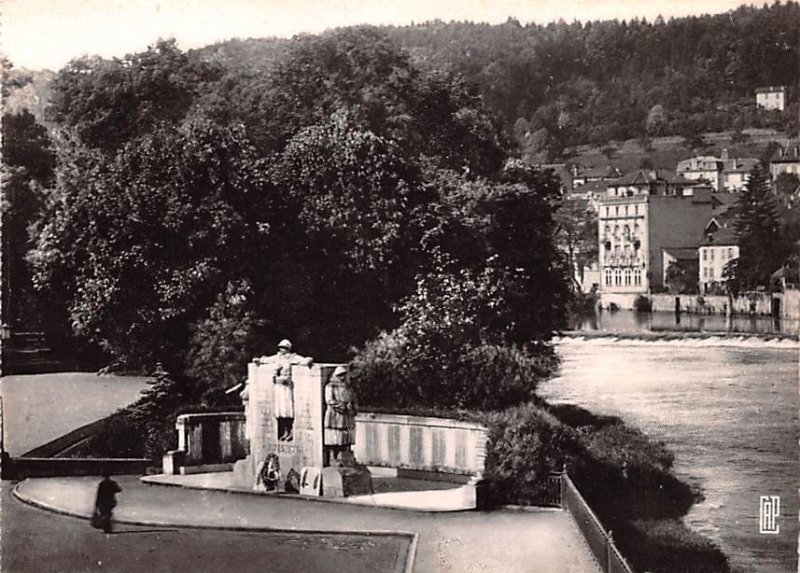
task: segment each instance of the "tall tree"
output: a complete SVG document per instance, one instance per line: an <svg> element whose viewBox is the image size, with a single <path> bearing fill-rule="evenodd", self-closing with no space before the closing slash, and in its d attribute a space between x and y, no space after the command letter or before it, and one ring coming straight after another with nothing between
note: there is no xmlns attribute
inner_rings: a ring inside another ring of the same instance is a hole
<svg viewBox="0 0 800 573"><path fill-rule="evenodd" d="M30 244L28 226L38 217L42 204L42 188L51 182L55 165L55 155L46 129L38 123L30 112L26 110L17 114L4 114L2 120L2 164L0 168L2 175L2 246L3 268L2 282L4 321L14 325L20 321L26 321L25 327L39 327L41 318L36 311L38 307L32 286L30 273L24 258Z"/></svg>
<svg viewBox="0 0 800 573"><path fill-rule="evenodd" d="M750 173L749 179L744 190L740 191L736 207L736 215L734 226L740 246L740 256L736 269L736 279L745 289L768 285L771 274L783 264L786 253L780 235L780 226L775 202L766 173L758 164Z"/></svg>
<svg viewBox="0 0 800 573"><path fill-rule="evenodd" d="M572 280L577 282L576 286L579 290L584 277L584 269L591 266L598 258L598 239L597 214L587 201L581 200L563 200L558 205L554 215L555 223L555 242L558 249L566 258L567 264L571 271Z"/></svg>

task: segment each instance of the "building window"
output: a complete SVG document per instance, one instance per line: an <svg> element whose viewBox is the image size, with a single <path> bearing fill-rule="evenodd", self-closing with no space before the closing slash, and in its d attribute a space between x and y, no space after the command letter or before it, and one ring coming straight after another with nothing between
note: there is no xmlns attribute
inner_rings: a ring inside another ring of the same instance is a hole
<svg viewBox="0 0 800 573"><path fill-rule="evenodd" d="M707 251L706 249L702 249L702 258L705 262L707 259Z"/></svg>
<svg viewBox="0 0 800 573"><path fill-rule="evenodd" d="M624 208L624 212L625 216L628 216L629 212L629 207L626 205Z"/></svg>
<svg viewBox="0 0 800 573"><path fill-rule="evenodd" d="M605 282L607 286L611 286L612 284L612 269L610 268L606 268L605 271Z"/></svg>
<svg viewBox="0 0 800 573"><path fill-rule="evenodd" d="M640 269L636 268L633 272L634 285L636 286L640 286L641 284L641 273Z"/></svg>
<svg viewBox="0 0 800 573"><path fill-rule="evenodd" d="M703 267L703 278L706 279L708 278L708 269L707 267Z"/></svg>
<svg viewBox="0 0 800 573"><path fill-rule="evenodd" d="M713 249L710 249L710 260L713 261L715 257L715 249L711 248Z"/></svg>
<svg viewBox="0 0 800 573"><path fill-rule="evenodd" d="M619 207L617 206L615 206L615 216L619 216Z"/></svg>
<svg viewBox="0 0 800 573"><path fill-rule="evenodd" d="M615 286L621 286L622 282L622 272L620 268L616 268L614 272L614 278Z"/></svg>
<svg viewBox="0 0 800 573"><path fill-rule="evenodd" d="M728 248L727 251L727 255L728 259L731 259L732 257L732 252L733 252L732 248Z"/></svg>
<svg viewBox="0 0 800 573"><path fill-rule="evenodd" d="M714 267L710 267L709 270L709 279L711 279L713 281L715 278L715 271Z"/></svg>
<svg viewBox="0 0 800 573"><path fill-rule="evenodd" d="M626 268L625 270L624 268L624 282L625 286L631 286L631 270L630 268Z"/></svg>

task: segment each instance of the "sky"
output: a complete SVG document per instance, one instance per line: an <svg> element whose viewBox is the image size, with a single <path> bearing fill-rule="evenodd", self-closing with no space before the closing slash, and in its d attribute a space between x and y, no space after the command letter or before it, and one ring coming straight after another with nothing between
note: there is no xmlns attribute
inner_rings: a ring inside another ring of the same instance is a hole
<svg viewBox="0 0 800 573"><path fill-rule="evenodd" d="M289 37L302 32L313 33L336 27L368 23L404 25L436 19L500 23L512 16L522 23L545 23L562 19L566 21L645 18L652 21L659 15L666 17L725 12L747 2L740 0L0 0L0 50L17 67L58 70L71 59L83 55L118 56L142 51L161 38L175 38L180 48L186 50L233 38L268 37Z"/></svg>

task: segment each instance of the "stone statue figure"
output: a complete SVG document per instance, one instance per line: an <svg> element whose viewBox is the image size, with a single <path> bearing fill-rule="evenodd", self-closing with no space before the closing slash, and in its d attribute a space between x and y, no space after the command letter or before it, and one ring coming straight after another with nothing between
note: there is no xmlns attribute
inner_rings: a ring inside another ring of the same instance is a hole
<svg viewBox="0 0 800 573"><path fill-rule="evenodd" d="M339 365L334 371L324 389L326 408L324 416L324 432L323 443L326 447L326 457L329 462L335 461L340 462L345 462L343 454L350 451L350 446L355 443L355 422L356 412L355 397L347 378L347 371L345 367ZM329 459L332 454L333 460Z"/></svg>
<svg viewBox="0 0 800 573"><path fill-rule="evenodd" d="M279 342L277 354L256 359L258 364L270 364L275 366L275 374L273 380L273 402L274 414L278 424L278 441L289 441L293 440L294 404L292 373L292 366L299 365L310 367L313 363L313 359L309 357L304 357L292 352L292 343L285 339Z"/></svg>

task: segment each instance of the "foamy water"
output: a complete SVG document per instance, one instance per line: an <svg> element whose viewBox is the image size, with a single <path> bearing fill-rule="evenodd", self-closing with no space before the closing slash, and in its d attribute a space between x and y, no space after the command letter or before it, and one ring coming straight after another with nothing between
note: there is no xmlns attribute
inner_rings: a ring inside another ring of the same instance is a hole
<svg viewBox="0 0 800 573"><path fill-rule="evenodd" d="M704 336L674 340L674 335L642 334L640 338L594 335L588 338L578 337L561 338L556 345L563 362L560 376L540 386L540 394L550 401L573 403L598 413L617 415L666 443L676 456L674 471L683 479L700 485L707 499L695 505L685 519L690 527L714 540L729 557L734 571L774 573L797 570L798 508L798 342L787 339L766 340L748 335ZM758 507L760 495L781 495L780 535L764 535L758 533Z"/></svg>

